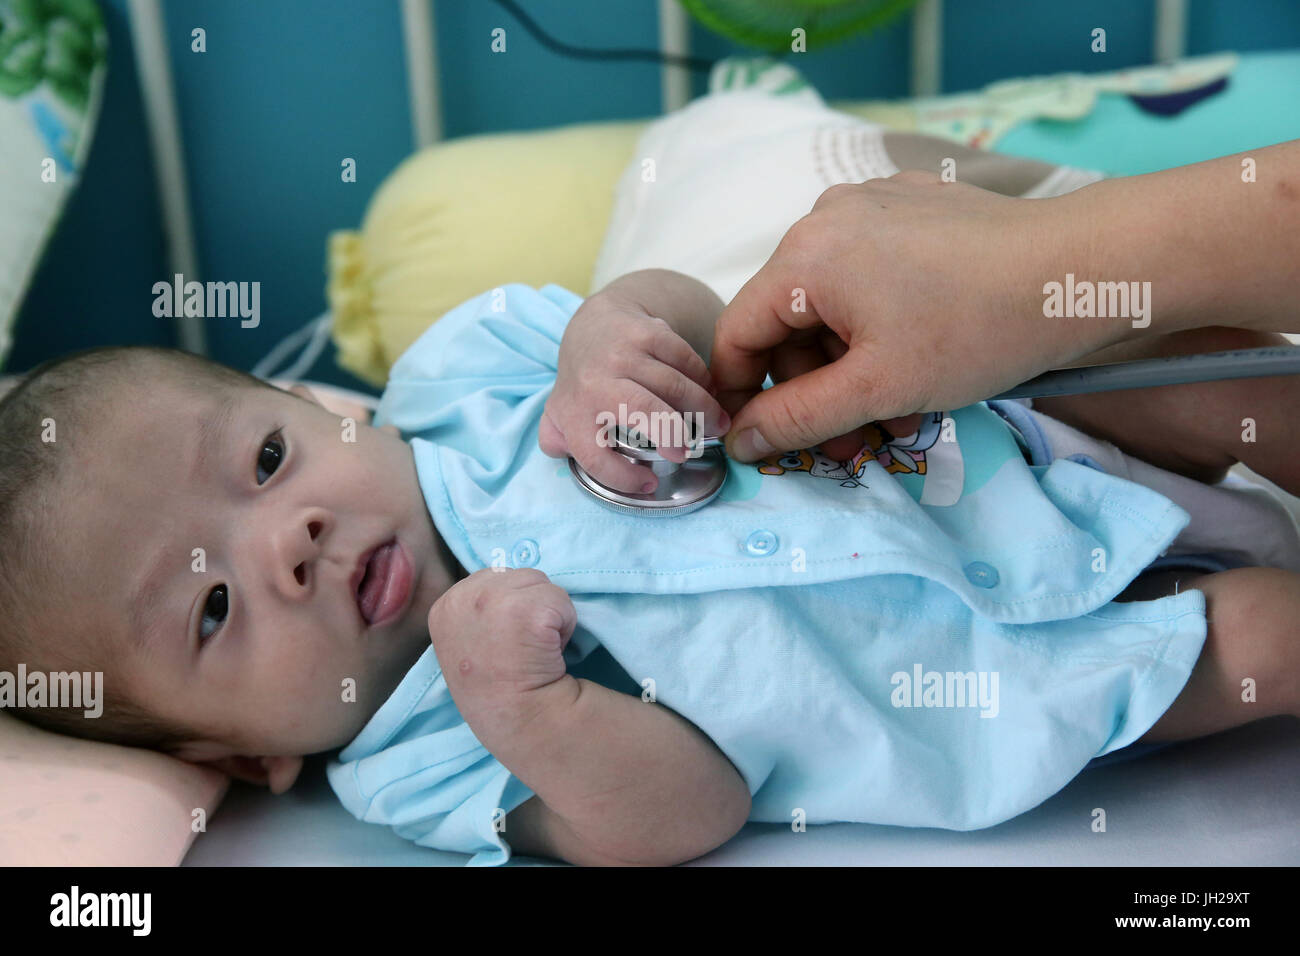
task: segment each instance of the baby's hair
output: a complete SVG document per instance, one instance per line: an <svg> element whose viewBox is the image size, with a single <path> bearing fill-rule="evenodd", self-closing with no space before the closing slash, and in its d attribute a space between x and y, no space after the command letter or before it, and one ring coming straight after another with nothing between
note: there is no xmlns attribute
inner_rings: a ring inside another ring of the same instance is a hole
<svg viewBox="0 0 1300 956"><path fill-rule="evenodd" d="M168 383L199 390L274 387L250 375L193 354L166 348L113 346L75 352L40 365L0 399L0 669L16 676L19 662L27 664L27 671L100 670L104 667L64 666L91 642L91 635L60 633L64 618L58 612L59 589L52 585L59 579L46 541L53 532L59 491L70 492L64 467L82 432L93 429L96 418L112 414L111 395L124 384ZM191 729L155 718L119 691L106 676L100 717L87 719L83 708L33 707L6 709L10 713L44 729L83 738L165 751L200 736ZM101 648L81 656L103 656L108 650Z"/></svg>

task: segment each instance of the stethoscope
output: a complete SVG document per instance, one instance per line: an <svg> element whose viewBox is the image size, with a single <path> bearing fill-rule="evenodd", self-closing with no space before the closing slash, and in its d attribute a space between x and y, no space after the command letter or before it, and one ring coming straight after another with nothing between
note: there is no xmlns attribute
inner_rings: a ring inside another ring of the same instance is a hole
<svg viewBox="0 0 1300 956"><path fill-rule="evenodd" d="M1176 356L1048 371L988 400L1034 398L1230 379L1300 374L1300 347L1271 347L1194 355ZM689 446L686 460L680 464L664 458L652 445L634 442L621 433L611 437L616 451L630 461L658 477L658 487L651 493L627 493L608 488L589 475L573 458L569 459L570 472L580 488L613 511L652 517L676 516L695 511L712 501L724 487L728 468L722 437L706 437Z"/></svg>

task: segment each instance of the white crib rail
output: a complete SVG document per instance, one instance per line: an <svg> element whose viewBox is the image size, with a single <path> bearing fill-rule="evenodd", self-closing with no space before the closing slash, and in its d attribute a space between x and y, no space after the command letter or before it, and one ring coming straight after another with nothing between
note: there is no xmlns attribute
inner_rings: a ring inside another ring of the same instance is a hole
<svg viewBox="0 0 1300 956"><path fill-rule="evenodd" d="M182 274L187 281L199 281L199 270L189 198L188 184L173 81L163 31L163 17L158 0L128 0L134 53L148 128L171 272ZM182 315L175 316L179 343L183 349L206 355L206 336L202 318Z"/></svg>
<svg viewBox="0 0 1300 956"><path fill-rule="evenodd" d="M408 81L413 140L416 149L421 149L441 140L443 136L443 124L433 7L432 0L402 0L402 19Z"/></svg>

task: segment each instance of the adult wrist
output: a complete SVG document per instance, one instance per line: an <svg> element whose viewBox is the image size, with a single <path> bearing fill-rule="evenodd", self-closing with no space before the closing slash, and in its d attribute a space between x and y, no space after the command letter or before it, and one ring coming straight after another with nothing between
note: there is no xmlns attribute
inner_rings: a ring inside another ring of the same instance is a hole
<svg viewBox="0 0 1300 956"><path fill-rule="evenodd" d="M1044 202L1057 204L1050 218L1063 225L1066 238L1060 247L1054 280L1060 287L1058 298L1050 303L1045 290L1045 315L1053 305L1058 308L1058 319L1078 334L1073 344L1079 355L1141 337L1167 333L1201 324L1192 307L1197 298L1182 230L1168 228L1180 216L1170 206L1169 183L1151 175L1102 181Z"/></svg>

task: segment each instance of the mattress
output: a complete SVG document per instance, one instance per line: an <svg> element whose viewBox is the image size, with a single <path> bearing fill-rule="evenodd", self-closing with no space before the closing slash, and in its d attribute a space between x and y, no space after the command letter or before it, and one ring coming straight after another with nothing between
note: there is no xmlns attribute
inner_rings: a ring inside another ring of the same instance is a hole
<svg viewBox="0 0 1300 956"><path fill-rule="evenodd" d="M802 834L777 824L748 824L727 844L687 865L749 866L754 865L1081 865L1298 865L1300 857L1300 719L1279 717L1166 748L1142 758L1089 769L1040 806L994 828L965 832L849 824L810 826ZM326 755L309 758L297 786L282 797L236 782L182 863L186 866L462 866L469 857L416 846L383 826L359 822L338 803L325 778ZM515 856L508 865L549 865L550 861ZM1105 811L1105 831L1093 831L1095 809Z"/></svg>

